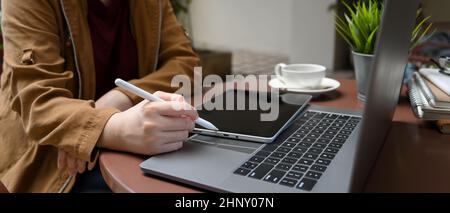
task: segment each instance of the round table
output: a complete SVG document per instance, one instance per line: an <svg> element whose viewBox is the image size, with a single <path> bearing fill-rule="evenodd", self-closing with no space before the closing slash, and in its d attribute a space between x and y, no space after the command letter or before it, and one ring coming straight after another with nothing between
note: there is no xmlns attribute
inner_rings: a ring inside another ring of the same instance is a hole
<svg viewBox="0 0 450 213"><path fill-rule="evenodd" d="M369 178L366 188L366 192L450 192L450 136L440 134L432 124L418 120L413 114L404 90L395 113L393 125L383 148ZM200 192L200 189L156 177L143 174L138 165L149 157L103 150L100 155L99 161L102 174L109 187L115 192L160 193L185 193ZM311 101L313 105L355 109L363 109L363 104L356 100L357 92L355 80L340 80L342 85L337 91Z"/></svg>

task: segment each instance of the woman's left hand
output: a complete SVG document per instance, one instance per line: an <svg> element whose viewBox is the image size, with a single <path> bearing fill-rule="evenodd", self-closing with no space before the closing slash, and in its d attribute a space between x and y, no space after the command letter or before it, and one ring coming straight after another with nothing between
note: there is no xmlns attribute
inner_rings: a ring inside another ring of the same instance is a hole
<svg viewBox="0 0 450 213"><path fill-rule="evenodd" d="M58 169L65 169L67 168L70 175L72 176L78 174L76 173L83 174L86 170L86 169L90 171L94 168L96 162L92 162L88 163L73 156L69 153L64 151L61 149L59 149L58 154Z"/></svg>
<svg viewBox="0 0 450 213"><path fill-rule="evenodd" d="M60 149L59 148L58 155L58 165L57 163L59 169L64 169L68 168L70 175L74 175L78 173L83 174L86 170L86 166L90 172L94 167L96 162L89 163L85 161L79 159ZM126 110L132 106L131 100L124 94L117 90L112 90L106 94L96 101L96 109L108 108L112 108L110 107L116 108L122 111Z"/></svg>

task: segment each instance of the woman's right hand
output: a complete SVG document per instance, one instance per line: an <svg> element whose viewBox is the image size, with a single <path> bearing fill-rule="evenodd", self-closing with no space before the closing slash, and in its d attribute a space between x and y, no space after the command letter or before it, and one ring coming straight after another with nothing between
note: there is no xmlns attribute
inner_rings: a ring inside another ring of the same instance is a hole
<svg viewBox="0 0 450 213"><path fill-rule="evenodd" d="M184 143L187 139L190 131L194 129L195 125L195 121L198 117L196 110L179 95L158 92L154 94L167 101L165 102L155 102L143 101L137 105L121 113L114 114L107 123L98 144L98 147L146 155L154 155L178 150L182 148Z"/></svg>

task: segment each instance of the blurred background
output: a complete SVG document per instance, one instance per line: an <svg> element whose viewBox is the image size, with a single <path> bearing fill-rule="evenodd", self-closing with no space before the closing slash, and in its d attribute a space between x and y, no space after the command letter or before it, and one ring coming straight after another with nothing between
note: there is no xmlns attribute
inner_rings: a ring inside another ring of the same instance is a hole
<svg viewBox="0 0 450 213"><path fill-rule="evenodd" d="M349 47L336 33L334 23L334 12L343 13L344 9L341 1L333 0L173 0L176 4L185 5L185 9L177 10L179 18L192 40L195 48L202 58L205 72L212 72L220 74L232 73L237 74L271 74L275 64L282 62L287 63L314 63L321 64L327 67L329 76L339 78L353 78L352 66ZM422 0L423 16L431 16L430 21L437 32L448 32L450 28L450 14L448 10L450 6L450 0ZM353 0L347 0L350 4Z"/></svg>
<svg viewBox="0 0 450 213"><path fill-rule="evenodd" d="M182 24L191 40L196 51L202 59L204 75L211 74L225 75L230 74L272 74L274 67L277 63L314 63L323 65L328 68L328 76L334 78L353 78L354 75L350 48L337 33L335 29L335 13L342 15L345 11L341 0L171 0L179 20ZM450 52L450 15L448 11L450 0L422 0L423 17L431 16L428 22L432 22L435 33L439 34L439 46L434 45L422 45L420 50L413 51L413 59L425 61L428 58L422 58L423 52L433 52L436 48L448 50L446 54ZM3 58L3 46L0 40L0 58ZM359 0L342 0L348 3L355 2Z"/></svg>

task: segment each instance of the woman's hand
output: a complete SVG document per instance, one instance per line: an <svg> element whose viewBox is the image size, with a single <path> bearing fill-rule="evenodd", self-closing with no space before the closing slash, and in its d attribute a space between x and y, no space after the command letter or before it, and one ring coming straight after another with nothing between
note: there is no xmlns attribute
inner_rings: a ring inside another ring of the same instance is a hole
<svg viewBox="0 0 450 213"><path fill-rule="evenodd" d="M95 164L95 162L88 163L73 156L67 152L66 152L61 149L59 149L58 154L58 164L57 164L59 169L64 169L67 167L68 171L71 176L75 175L78 173L83 174L86 170L87 169L90 171L94 168Z"/></svg>
<svg viewBox="0 0 450 213"><path fill-rule="evenodd" d="M97 146L110 149L146 155L153 155L177 150L182 148L184 143L187 139L190 131L194 130L195 124L195 120L199 117L194 107L187 103L181 95L171 94L160 92L154 93L167 102L155 102L143 101L137 105L123 112L113 115L108 122L105 127L100 140Z"/></svg>
<svg viewBox="0 0 450 213"><path fill-rule="evenodd" d="M97 145L99 147L147 155L151 155L178 150L183 147L183 143L187 138L189 133L195 126L194 121L199 117L194 108L186 102L182 96L168 93L158 92L154 94L168 102L156 102L152 103L144 101L134 107L123 112L113 115L108 122ZM68 168L70 175L81 174L87 170L91 170L95 167L95 162L89 163L81 160L60 149L58 153L58 168L63 169ZM123 109L127 108L129 98L119 91L112 91L97 101L96 108L104 108L121 106ZM114 102L114 97L117 97L122 101Z"/></svg>
<svg viewBox="0 0 450 213"><path fill-rule="evenodd" d="M95 167L96 162L87 162L79 159L73 156L61 149L59 149L58 154L58 162L57 164L59 169L62 170L67 168L70 175L72 176L78 173L83 174L87 170L91 171ZM122 111L124 111L132 107L132 103L130 99L126 95L119 91L115 90L112 90L106 94L96 101L96 108L99 109L112 108L116 108Z"/></svg>

